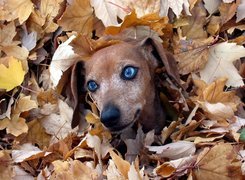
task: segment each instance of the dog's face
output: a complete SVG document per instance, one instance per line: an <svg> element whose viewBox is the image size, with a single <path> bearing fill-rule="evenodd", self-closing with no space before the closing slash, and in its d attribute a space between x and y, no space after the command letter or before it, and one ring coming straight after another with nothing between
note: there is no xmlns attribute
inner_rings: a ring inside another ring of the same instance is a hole
<svg viewBox="0 0 245 180"><path fill-rule="evenodd" d="M112 132L118 132L134 123L139 117L146 106L146 104L153 104L155 94L155 90L153 76L156 65L156 63L147 60L139 46L137 46L123 42L125 43L116 44L100 50L95 53L90 60L86 62L85 66L86 76L86 86L92 99L96 104L100 112L100 117L103 124Z"/></svg>

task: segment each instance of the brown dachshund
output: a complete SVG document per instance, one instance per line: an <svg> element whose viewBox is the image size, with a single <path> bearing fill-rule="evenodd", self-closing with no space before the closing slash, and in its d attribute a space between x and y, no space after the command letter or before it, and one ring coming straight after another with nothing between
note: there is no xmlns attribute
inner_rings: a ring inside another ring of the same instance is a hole
<svg viewBox="0 0 245 180"><path fill-rule="evenodd" d="M142 125L144 131L148 131L154 128L158 132L160 132L164 126L166 116L160 101L159 94L157 91L155 84L155 72L158 67L164 67L169 77L177 83L180 82L175 60L171 54L164 50L161 44L151 38L147 38L140 41L132 40L123 42L103 48L92 55L91 59L84 64L84 69L82 70L78 68L78 64L73 70L73 74L82 72L80 75L76 75L76 77L72 77L72 87L79 79L83 81L78 83L78 89L73 89L73 94L75 111L74 111L72 127L76 126L79 118L77 114L78 109L78 92L81 84L85 84L90 96L100 112L100 118L102 123L112 132L120 132L124 129L131 126L135 121L139 121ZM82 76L83 72L85 74L85 80Z"/></svg>

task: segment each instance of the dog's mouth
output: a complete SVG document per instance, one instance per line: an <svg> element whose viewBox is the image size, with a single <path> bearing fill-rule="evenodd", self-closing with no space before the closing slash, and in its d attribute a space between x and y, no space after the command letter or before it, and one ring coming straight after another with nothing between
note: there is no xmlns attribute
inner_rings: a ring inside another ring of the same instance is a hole
<svg viewBox="0 0 245 180"><path fill-rule="evenodd" d="M130 123L123 125L119 125L117 124L111 127L106 127L111 131L109 132L114 133L116 134L120 133L124 130L133 126L134 124L139 118L141 110L139 109L138 108L136 112L135 113L134 118L131 122L130 120Z"/></svg>

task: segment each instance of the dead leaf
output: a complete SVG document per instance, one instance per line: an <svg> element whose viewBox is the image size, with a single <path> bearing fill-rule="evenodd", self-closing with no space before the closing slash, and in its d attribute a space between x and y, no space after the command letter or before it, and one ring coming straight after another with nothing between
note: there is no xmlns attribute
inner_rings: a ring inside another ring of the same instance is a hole
<svg viewBox="0 0 245 180"><path fill-rule="evenodd" d="M175 55L175 57L178 62L178 69L180 74L187 74L191 72L195 72L203 68L206 64L208 60L208 47L202 47L178 54Z"/></svg>
<svg viewBox="0 0 245 180"><path fill-rule="evenodd" d="M11 165L12 161L12 160L9 154L6 150L1 150L0 153L0 179L12 179L14 175L13 173L13 169Z"/></svg>
<svg viewBox="0 0 245 180"><path fill-rule="evenodd" d="M93 25L94 16L93 14L93 10L90 4L89 0L74 0L72 4L66 8L66 10L61 18L61 19L58 20L58 24L64 29L62 30L71 31L76 31L76 32L89 35L92 31Z"/></svg>
<svg viewBox="0 0 245 180"><path fill-rule="evenodd" d="M113 151L111 149L110 154L110 155L116 166L120 172L124 177L124 178L128 178L128 173L130 169L130 165L129 162L128 162L124 160Z"/></svg>
<svg viewBox="0 0 245 180"><path fill-rule="evenodd" d="M181 158L192 155L194 154L196 150L195 145L193 142L183 141L178 141L176 142L171 143L161 146L147 146L148 150L156 153L156 155L160 158L168 158L172 160Z"/></svg>
<svg viewBox="0 0 245 180"><path fill-rule="evenodd" d="M167 16L168 14L169 8L171 8L174 13L177 17L178 19L180 15L183 9L184 9L186 14L188 15L192 15L191 14L189 10L189 2L186 0L161 0L160 3L160 13L159 13L161 17L163 16Z"/></svg>
<svg viewBox="0 0 245 180"><path fill-rule="evenodd" d="M204 155L200 161L198 161L196 165L197 167L193 172L193 176L198 179L203 179L201 178L210 179L242 179L241 168L241 163L237 158L237 153L238 153L234 147L230 144L226 143L220 143L212 148Z"/></svg>
<svg viewBox="0 0 245 180"><path fill-rule="evenodd" d="M212 14L216 12L217 10L218 12L218 8L221 2L221 0L214 0L216 1L210 0L204 0L205 5L204 3L204 5L205 7L209 13L210 14Z"/></svg>
<svg viewBox="0 0 245 180"><path fill-rule="evenodd" d="M0 18L4 19L8 21L12 21L18 18L18 19L20 23L21 24L28 19L28 18L33 10L33 2L32 4L31 0L8 0L8 2L7 3L3 3L3 9L6 14L5 13L3 17L0 16Z"/></svg>
<svg viewBox="0 0 245 180"><path fill-rule="evenodd" d="M190 157L179 158L181 159L174 160L167 162L166 162L159 166L155 168L155 170L156 174L160 175L164 178L166 178L174 175L177 176L182 176L187 173L189 168L193 166L193 163L194 165L196 161L196 157L194 156L188 156Z"/></svg>
<svg viewBox="0 0 245 180"><path fill-rule="evenodd" d="M138 18L136 13L134 12L136 11L132 11L131 13L125 16L124 20L120 26L110 26L105 29L105 34L115 35L121 32L125 29L131 27L141 26L145 26L147 25L152 29L160 33L161 34L162 29L165 27L168 22L168 18L166 17L161 18L158 14L154 13L155 14L149 14L143 17L139 18Z"/></svg>
<svg viewBox="0 0 245 180"><path fill-rule="evenodd" d="M54 166L54 170L50 178L51 180L56 179L98 179L98 173L84 164L77 160L72 161L72 160L67 161L55 160L57 161L53 161L52 164Z"/></svg>
<svg viewBox="0 0 245 180"><path fill-rule="evenodd" d="M221 16L221 23L224 24L230 20L236 13L237 8L238 4L239 3L232 2L234 3L221 3L220 7L219 5L219 9Z"/></svg>
<svg viewBox="0 0 245 180"><path fill-rule="evenodd" d="M102 21L105 27L109 26L113 26L118 25L118 21L117 18L124 19L127 13L125 10L125 3L120 2L122 1L114 0L107 1L105 0L91 0L90 3L92 7L93 7L95 11L95 15Z"/></svg>
<svg viewBox="0 0 245 180"><path fill-rule="evenodd" d="M203 70L200 71L201 79L208 83L212 82L213 81L218 78L224 77L228 78L228 80L226 84L228 86L232 86L236 87L244 85L242 78L239 74L238 71L233 64L234 61L244 56L245 56L245 50L243 46L236 45L235 43L230 43L225 42L215 45L209 49L209 55L208 62Z"/></svg>
<svg viewBox="0 0 245 180"><path fill-rule="evenodd" d="M50 72L50 77L54 87L58 85L58 83L62 76L64 71L65 71L73 65L76 64L74 63L80 59L80 56L74 53L72 46L69 45L71 42L75 37L76 36L71 36L69 39L60 45L59 46L56 50L53 56L50 66L49 70Z"/></svg>
<svg viewBox="0 0 245 180"><path fill-rule="evenodd" d="M203 38L207 38L207 33L204 28L205 27L206 19L206 14L207 14L202 2L199 2L191 11L191 15L193 16L187 16L188 24L189 25L181 27L183 35L187 37L187 39L194 39Z"/></svg>
<svg viewBox="0 0 245 180"><path fill-rule="evenodd" d="M13 161L17 163L22 162L28 160L36 159L42 157L49 155L52 152L45 152L36 147L29 143L26 143L21 146L20 150L14 150L12 151L12 155Z"/></svg>
<svg viewBox="0 0 245 180"><path fill-rule="evenodd" d="M245 0L241 0L241 1L237 8L237 15L236 13L237 18L236 22L238 22L245 18Z"/></svg>

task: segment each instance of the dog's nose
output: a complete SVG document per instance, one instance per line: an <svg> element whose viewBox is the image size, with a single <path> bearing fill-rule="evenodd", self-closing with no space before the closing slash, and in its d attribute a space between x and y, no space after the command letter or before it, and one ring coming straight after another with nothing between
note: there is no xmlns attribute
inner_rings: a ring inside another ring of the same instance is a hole
<svg viewBox="0 0 245 180"><path fill-rule="evenodd" d="M102 110L101 115L101 122L107 127L111 127L115 125L118 121L120 118L120 112L118 108L114 105L108 105Z"/></svg>

